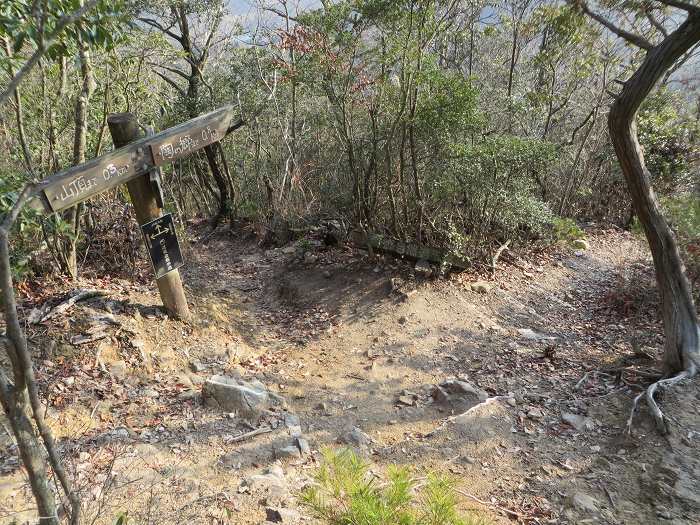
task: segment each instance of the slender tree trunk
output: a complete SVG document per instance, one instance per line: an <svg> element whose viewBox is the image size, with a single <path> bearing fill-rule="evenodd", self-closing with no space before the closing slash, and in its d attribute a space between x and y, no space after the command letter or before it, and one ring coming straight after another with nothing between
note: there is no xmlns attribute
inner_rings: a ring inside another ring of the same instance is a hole
<svg viewBox="0 0 700 525"><path fill-rule="evenodd" d="M58 525L57 521L55 499L47 476L48 466L32 424L27 416L31 411L25 391L19 391L15 388L9 388L0 393L0 399L16 439L22 463L26 470L33 495L37 504L37 510L40 516L39 523L43 525Z"/></svg>
<svg viewBox="0 0 700 525"><path fill-rule="evenodd" d="M217 227L221 220L230 216L230 198L229 187L225 178L219 167L216 157L216 153L213 146L209 145L204 148L205 153L208 163L213 175L218 190L219 206L217 213L212 224L212 230Z"/></svg>
<svg viewBox="0 0 700 525"><path fill-rule="evenodd" d="M656 46L648 50L645 60L630 79L625 83L622 91L612 106L609 116L609 126L611 138L632 198L634 209L648 240L655 265L657 282L661 297L661 307L666 340L665 344L664 365L668 374L685 371L690 376L695 375L700 362L698 319L690 287L673 233L663 215L650 182L650 177L637 136L636 116L640 105L657 83L667 69L700 39L700 9L690 13L688 17L677 29Z"/></svg>
<svg viewBox="0 0 700 525"><path fill-rule="evenodd" d="M13 97L16 121L19 140L21 145L26 168L31 174L33 171L33 163L26 136L24 124L23 108L19 87L13 90ZM9 60L13 57L12 49L8 38L4 38L5 51ZM15 72L10 61L8 61L7 69L10 78L14 78Z"/></svg>
<svg viewBox="0 0 700 525"><path fill-rule="evenodd" d="M81 89L76 100L74 119L75 126L73 152L73 164L77 165L86 162L86 148L88 120L88 106L93 89L94 81L92 75L92 66L89 49L85 43L81 42L79 52ZM80 223L83 205L79 204L68 209L63 215L65 220L70 223L72 230L72 237L62 240L62 246L65 264L64 271L73 279L78 277L77 256L77 244L80 233Z"/></svg>

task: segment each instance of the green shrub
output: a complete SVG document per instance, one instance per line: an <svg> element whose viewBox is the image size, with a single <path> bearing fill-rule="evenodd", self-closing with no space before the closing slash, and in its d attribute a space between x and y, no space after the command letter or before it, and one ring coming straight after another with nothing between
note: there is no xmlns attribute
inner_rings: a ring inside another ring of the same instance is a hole
<svg viewBox="0 0 700 525"><path fill-rule="evenodd" d="M662 199L662 206L666 216L670 222L678 240L678 244L686 266L688 276L694 289L696 300L700 300L700 253L700 196L695 192L690 192L678 196Z"/></svg>
<svg viewBox="0 0 700 525"><path fill-rule="evenodd" d="M578 226L575 221L569 218L564 218L558 217L553 219L552 224L552 236L554 241L572 242L576 240L585 238L585 233Z"/></svg>
<svg viewBox="0 0 700 525"><path fill-rule="evenodd" d="M488 524L484 519L471 515L462 517L457 510L457 499L452 480L432 473L427 476L424 483L418 484L407 467L392 466L388 469L386 481L382 481L369 471L369 464L349 449L334 450L325 449L323 462L315 474L316 484L304 490L301 497L304 505L311 509L315 517L330 525L467 525Z"/></svg>

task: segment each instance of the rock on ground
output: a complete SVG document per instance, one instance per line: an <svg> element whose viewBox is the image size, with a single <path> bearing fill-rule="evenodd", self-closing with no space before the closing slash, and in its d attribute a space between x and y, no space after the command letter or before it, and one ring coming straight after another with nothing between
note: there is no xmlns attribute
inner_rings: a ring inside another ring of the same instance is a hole
<svg viewBox="0 0 700 525"><path fill-rule="evenodd" d="M249 382L223 375L215 375L208 379L203 386L202 394L206 404L215 408L219 408L227 412L234 412L245 418L257 417L274 404L279 404L282 398L268 391L262 383L256 380Z"/></svg>

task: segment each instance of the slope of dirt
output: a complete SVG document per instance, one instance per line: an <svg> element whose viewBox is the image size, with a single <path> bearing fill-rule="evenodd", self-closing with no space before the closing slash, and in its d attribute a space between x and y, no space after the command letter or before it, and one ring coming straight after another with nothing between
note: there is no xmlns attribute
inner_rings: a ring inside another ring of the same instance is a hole
<svg viewBox="0 0 700 525"><path fill-rule="evenodd" d="M506 265L473 292L474 274L427 280L415 276L410 264L385 258L371 261L364 253L305 242L306 254L293 245L265 251L223 233L189 250L184 276L196 318L188 323L169 320L160 312L153 285L113 281L82 281L78 287L103 289L106 295L80 302L64 316L29 327L50 420L84 496L87 522L112 523L119 512L128 511L135 523L264 523L267 507L291 508L289 522L312 522L296 504L294 494L308 482L320 448L339 444L357 427L369 437L361 450L380 469L391 463L412 464L418 477L426 470L450 473L458 480L463 506L497 523L697 523L700 518L700 461L696 453L700 434L697 381L664 395L662 406L674 423L672 435L664 439L652 429L644 408L634 421L632 436L625 432L633 394L646 384L662 341L655 315L652 268L644 246L627 233L612 231L591 232L589 251L544 252ZM286 399L287 405L252 421L201 405L201 384L214 373L255 378ZM10 438L0 437L0 524L31 520L31 499ZM484 390L491 400L472 409L433 399L434 385L456 377ZM49 300L55 302L77 285L57 281L50 286L23 289L25 313ZM314 454L288 459L278 457L294 432L296 415ZM84 344L74 337L87 334L101 338ZM240 438L260 427L270 431Z"/></svg>

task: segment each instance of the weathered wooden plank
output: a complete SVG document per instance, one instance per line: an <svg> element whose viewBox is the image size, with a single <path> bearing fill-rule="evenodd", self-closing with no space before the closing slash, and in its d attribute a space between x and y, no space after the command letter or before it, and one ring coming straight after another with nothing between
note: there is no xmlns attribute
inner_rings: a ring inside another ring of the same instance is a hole
<svg viewBox="0 0 700 525"><path fill-rule="evenodd" d="M229 126L231 119L227 112L222 114L174 135L161 138L156 137L149 144L156 166L172 162L183 157L187 156L193 152L217 141L224 137Z"/></svg>
<svg viewBox="0 0 700 525"><path fill-rule="evenodd" d="M415 243L408 243L397 240L387 236L371 233L366 234L356 230L351 233L351 240L356 246L364 248L369 245L372 249L383 252L389 253L395 256L404 257L413 260L426 260L437 264L441 264L445 263L460 269L467 269L469 264L467 260L452 254L444 250L428 246Z"/></svg>
<svg viewBox="0 0 700 525"><path fill-rule="evenodd" d="M143 174L154 168L190 154L224 137L227 129L236 112L235 107L229 105L173 127L151 136L144 137L117 150L55 174L41 181L38 188L42 190L46 200L44 207L46 212L56 212L67 208Z"/></svg>

